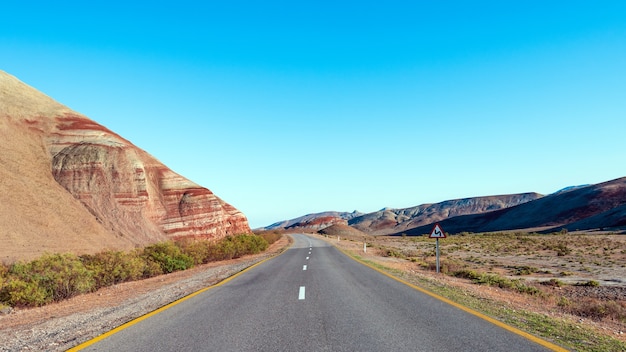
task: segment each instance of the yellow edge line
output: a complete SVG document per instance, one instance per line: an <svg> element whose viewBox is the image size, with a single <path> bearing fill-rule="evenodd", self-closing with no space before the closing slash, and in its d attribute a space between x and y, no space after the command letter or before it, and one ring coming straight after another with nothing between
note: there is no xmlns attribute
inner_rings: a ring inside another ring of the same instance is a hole
<svg viewBox="0 0 626 352"><path fill-rule="evenodd" d="M480 318L489 322L495 325L525 338L543 346L553 351L564 352L570 351L559 346L511 326L472 309L464 306L451 300L420 287L407 282L403 280L354 257L342 249L334 246L340 251L350 258L361 264L366 266L384 275L410 287L414 289L455 307Z"/></svg>
<svg viewBox="0 0 626 352"><path fill-rule="evenodd" d="M211 289L223 285L257 266L286 252L284 249L282 252L275 256L270 257L263 260L213 285L199 290L155 310L138 317L130 321L92 339L84 342L74 347L67 350L66 352L72 352L79 351L123 330L176 305L193 297Z"/></svg>

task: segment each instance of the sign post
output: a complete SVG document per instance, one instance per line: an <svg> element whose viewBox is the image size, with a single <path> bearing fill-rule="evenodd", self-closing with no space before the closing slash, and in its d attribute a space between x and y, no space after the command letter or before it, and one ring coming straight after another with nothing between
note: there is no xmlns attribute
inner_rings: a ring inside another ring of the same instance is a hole
<svg viewBox="0 0 626 352"><path fill-rule="evenodd" d="M439 239L442 238L446 238L446 235L438 223L436 223L432 230L430 235L429 238L435 238L436 240L436 272L439 273L440 271L440 262L439 243Z"/></svg>

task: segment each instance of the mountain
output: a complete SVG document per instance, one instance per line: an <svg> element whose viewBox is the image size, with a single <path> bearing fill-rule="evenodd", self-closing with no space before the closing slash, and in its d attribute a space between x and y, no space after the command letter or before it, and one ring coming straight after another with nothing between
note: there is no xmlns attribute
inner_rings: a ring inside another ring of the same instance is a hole
<svg viewBox="0 0 626 352"><path fill-rule="evenodd" d="M531 229L544 232L551 232L565 229L570 231L581 230L622 230L626 228L626 177L602 183L574 188L559 192L516 206L487 213L452 217L439 222L446 232L455 233L466 231L471 232L485 232L511 230L524 230ZM408 235L417 235L428 233L432 228L432 223L403 231Z"/></svg>
<svg viewBox="0 0 626 352"><path fill-rule="evenodd" d="M404 231L427 224L431 224L444 219L461 215L485 213L491 211L506 208L528 202L543 197L540 193L524 193L520 194L493 196L468 198L451 200L433 204L425 204L413 207L401 209L390 209L386 208L380 211L362 215L349 220L349 225L364 232L376 235L382 235Z"/></svg>
<svg viewBox="0 0 626 352"><path fill-rule="evenodd" d="M458 199L432 204L424 204L414 207L399 209L384 208L379 211L365 214L333 212L318 213L271 225L273 228L311 230L330 229L324 233L338 232L347 233L345 222L352 228L370 235L421 235L431 232L434 223L439 222L447 233L471 232L489 232L510 230L552 232L564 229L569 231L586 230L626 231L626 177L602 183L567 187L546 196L536 193L528 193Z"/></svg>
<svg viewBox="0 0 626 352"><path fill-rule="evenodd" d="M298 228L303 229L309 228L318 230L319 229L337 223L345 223L352 218L357 217L363 214L355 210L352 212L343 212L331 211L309 214L289 220L280 221L263 228L255 229L256 230L267 230L290 229Z"/></svg>
<svg viewBox="0 0 626 352"><path fill-rule="evenodd" d="M566 187L557 191L558 192L554 192L554 194L563 193L561 192L566 192L580 188L586 187L590 185L588 184L584 184L586 185L570 186Z"/></svg>
<svg viewBox="0 0 626 352"><path fill-rule="evenodd" d="M543 197L540 193L524 193L519 194L456 199L433 204L424 204L413 207L400 209L384 208L378 211L366 214L355 211L350 213L333 211L310 214L293 219L275 223L263 229L266 230L279 229L304 231L311 230L317 231L335 225L348 225L361 232L372 235L384 235L403 231L426 224L430 224L447 218L461 215L482 213L505 208L531 201Z"/></svg>
<svg viewBox="0 0 626 352"><path fill-rule="evenodd" d="M238 210L215 195L209 190L194 183L175 173L149 154L100 124L64 106L5 72L0 71L0 242L0 260L7 262L35 257L45 252L67 252L87 253L110 249L128 249L168 239L187 237L221 238L227 235L250 231L246 217Z"/></svg>

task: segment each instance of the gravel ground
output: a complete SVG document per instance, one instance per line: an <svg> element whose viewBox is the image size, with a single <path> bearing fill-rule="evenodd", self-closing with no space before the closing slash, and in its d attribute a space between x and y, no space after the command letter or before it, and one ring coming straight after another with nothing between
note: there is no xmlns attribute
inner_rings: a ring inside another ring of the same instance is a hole
<svg viewBox="0 0 626 352"><path fill-rule="evenodd" d="M198 290L214 284L282 251L289 242L287 236L275 243L264 253L219 263L212 263L181 272L174 273L149 279L112 286L92 293L75 297L69 300L37 308L0 312L0 351L64 351L77 345L111 330L133 319L150 312Z"/></svg>

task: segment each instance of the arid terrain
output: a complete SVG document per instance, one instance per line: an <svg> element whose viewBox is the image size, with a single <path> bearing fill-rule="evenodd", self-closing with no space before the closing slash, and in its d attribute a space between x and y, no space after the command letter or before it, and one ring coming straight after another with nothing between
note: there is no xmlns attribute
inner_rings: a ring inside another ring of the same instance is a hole
<svg viewBox="0 0 626 352"><path fill-rule="evenodd" d="M613 338L626 345L626 322L618 318L593 316L585 317L563 310L562 303L578 301L591 304L613 302L624 307L626 303L626 237L617 235L515 235L505 236L477 235L453 236L440 240L442 274L434 273L434 240L426 238L409 238L382 236L366 238L345 232L339 236L311 234L369 262L382 265L403 279L428 289L450 287L489 305L500 305L510 312L530 311L567 322L596 335ZM285 236L265 253L225 262L212 263L189 270L140 281L125 283L40 308L7 310L0 315L0 340L8 342L2 346L2 351L19 351L36 350L61 351L107 331L130 320L204 287L215 283L263 259L279 253L289 244L289 237ZM462 268L500 275L514 280L521 279L531 287L537 287L544 294L530 295L491 285L478 285L465 278L448 275L452 271ZM597 280L598 286L576 286L575 283L586 283ZM552 278L562 285L546 285Z"/></svg>
<svg viewBox="0 0 626 352"><path fill-rule="evenodd" d="M582 234L563 233L548 235L518 233L470 234L449 236L440 240L441 274L436 273L435 239L431 239L426 236L412 237L388 236L363 236L348 228L343 228L336 233L318 234L340 248L371 262L396 270L407 280L423 286L424 279L439 285L455 287L466 294L506 307L511 310L529 311L560 319L597 334L620 340L626 345L626 236L610 234ZM482 274L491 280L470 280L468 273Z"/></svg>

